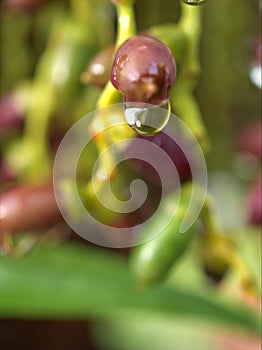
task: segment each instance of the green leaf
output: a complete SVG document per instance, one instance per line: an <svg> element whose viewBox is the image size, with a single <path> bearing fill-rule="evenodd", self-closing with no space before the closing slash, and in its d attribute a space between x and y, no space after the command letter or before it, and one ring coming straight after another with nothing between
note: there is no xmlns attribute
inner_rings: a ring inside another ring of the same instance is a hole
<svg viewBox="0 0 262 350"><path fill-rule="evenodd" d="M147 315L139 315L139 317L129 317L128 319L116 318L111 319L105 322L96 322L92 324L91 333L99 349L108 350L167 350L211 350L232 349L231 345L235 343L235 350L241 343L242 349L249 349L256 344L259 346L260 340L260 336L244 332L239 332L212 324L208 320L204 321L197 318L181 317L174 318L162 317L151 317Z"/></svg>
<svg viewBox="0 0 262 350"><path fill-rule="evenodd" d="M198 295L192 292L179 287L163 285L141 291L135 290L133 281L128 269L126 259L112 251L76 244L71 242L55 247L41 246L30 254L19 259L4 257L0 257L0 317L47 318L107 319L115 316L128 317L135 314L151 315L156 318L161 315L167 317L194 317L217 324L228 325L235 327L242 327L255 332L260 332L259 318L249 310L231 301L217 300L216 294L209 293L205 296Z"/></svg>

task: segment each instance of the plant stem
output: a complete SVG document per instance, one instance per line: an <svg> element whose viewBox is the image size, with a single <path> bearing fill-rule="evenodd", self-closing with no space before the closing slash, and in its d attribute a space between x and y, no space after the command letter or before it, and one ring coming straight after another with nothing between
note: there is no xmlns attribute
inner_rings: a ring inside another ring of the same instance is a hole
<svg viewBox="0 0 262 350"><path fill-rule="evenodd" d="M90 179L86 187L86 192L87 198L91 199L92 200L96 195L96 194L102 187L105 182L110 180L110 175L113 167L114 161L114 159L111 153L106 151L108 147L107 143L105 142L104 138L100 137L96 142L97 150L98 150L98 154L102 154L102 152L107 152L102 155L101 157L100 155L100 162L97 169L94 177Z"/></svg>
<svg viewBox="0 0 262 350"><path fill-rule="evenodd" d="M172 106L178 115L190 128L202 147L203 151L207 151L209 148L209 142L205 126L202 121L201 113L198 104L193 95L194 89L197 83L200 71L199 54L200 27L201 25L201 6L192 6L181 3L181 17L178 24L178 28L184 32L187 45L187 49L185 51L185 56L178 71L179 73L174 87L172 91Z"/></svg>
<svg viewBox="0 0 262 350"><path fill-rule="evenodd" d="M31 181L40 177L42 180L48 178L50 174L50 166L49 161L47 140L48 124L54 103L54 94L53 87L47 82L43 82L41 78L37 78L33 86L31 104L27 115L23 140L25 147L31 148L35 150L35 158L33 158L29 173L25 174ZM41 161L39 164L39 158L40 157Z"/></svg>
<svg viewBox="0 0 262 350"><path fill-rule="evenodd" d="M229 264L235 272L243 288L247 293L252 295L259 296L258 286L257 285L247 265L243 259L240 255L236 250L232 251L231 252L231 253L228 257L228 262Z"/></svg>
<svg viewBox="0 0 262 350"><path fill-rule="evenodd" d="M70 0L70 6L72 14L77 18L84 21L88 21L90 22L93 13L92 9L92 5L90 1L84 0Z"/></svg>
<svg viewBox="0 0 262 350"><path fill-rule="evenodd" d="M207 245L211 244L214 246L214 250L217 252L216 256L219 256L219 259L232 268L234 271L244 290L249 294L258 295L258 288L252 273L245 262L241 256L238 252L233 241L226 235L222 234L218 224L210 207L210 198L207 198L203 206L201 213L201 218L205 228L204 234L204 241L209 242Z"/></svg>
<svg viewBox="0 0 262 350"><path fill-rule="evenodd" d="M133 6L134 1L124 2L126 1L119 1L116 5L117 16L118 20L118 28L116 42L115 49L117 50L122 43L130 37L136 34L136 27Z"/></svg>
<svg viewBox="0 0 262 350"><path fill-rule="evenodd" d="M117 36L115 50L117 50L120 45L131 36L135 35L136 31L135 19L134 14L133 5L134 1L125 1L121 0L116 3L116 8L118 21ZM121 95L113 86L109 80L97 101L97 108L102 108L118 102L120 102Z"/></svg>
<svg viewBox="0 0 262 350"><path fill-rule="evenodd" d="M210 236L215 234L218 230L218 224L212 212L210 202L211 202L210 197L208 199L207 197L203 205L201 213L201 218L205 227L205 232Z"/></svg>
<svg viewBox="0 0 262 350"><path fill-rule="evenodd" d="M117 14L118 22L117 35L115 47L116 51L120 45L131 36L135 35L136 31L135 19L133 5L135 0L119 0L115 3ZM91 179L87 185L86 192L89 198L95 195L94 190L94 185L96 189L96 193L100 189L101 189L104 183L110 179L110 173L114 163L114 159L112 155L107 153L100 161L99 166L93 179ZM97 101L97 108L102 108L121 101L120 100L121 95L113 86L109 80ZM108 145L101 134L99 138L96 141L96 146L100 154L107 149Z"/></svg>

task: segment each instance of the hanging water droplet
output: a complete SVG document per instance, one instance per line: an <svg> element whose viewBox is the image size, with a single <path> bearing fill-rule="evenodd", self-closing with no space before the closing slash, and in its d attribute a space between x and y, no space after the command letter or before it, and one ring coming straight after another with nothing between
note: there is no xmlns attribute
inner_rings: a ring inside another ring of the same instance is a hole
<svg viewBox="0 0 262 350"><path fill-rule="evenodd" d="M250 69L249 74L250 79L254 85L261 89L262 83L261 78L262 73L261 68L261 63L256 63L258 64L253 64Z"/></svg>
<svg viewBox="0 0 262 350"><path fill-rule="evenodd" d="M139 134L145 136L152 136L160 132L164 128L168 121L170 116L170 105L169 101L166 105L156 106L143 103L125 103L125 116L126 120L131 127Z"/></svg>
<svg viewBox="0 0 262 350"><path fill-rule="evenodd" d="M199 5L205 2L207 0L183 0L184 2L185 3L191 5Z"/></svg>

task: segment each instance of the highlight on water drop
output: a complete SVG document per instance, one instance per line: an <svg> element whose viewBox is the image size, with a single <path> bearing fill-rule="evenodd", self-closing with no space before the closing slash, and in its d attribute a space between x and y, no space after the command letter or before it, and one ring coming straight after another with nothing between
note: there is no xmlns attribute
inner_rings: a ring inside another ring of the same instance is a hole
<svg viewBox="0 0 262 350"><path fill-rule="evenodd" d="M146 136L151 136L155 135L163 130L169 120L170 116L170 102L164 105L158 106L137 102L126 102L124 106L125 112L125 118L127 122L139 135Z"/></svg>
<svg viewBox="0 0 262 350"><path fill-rule="evenodd" d="M191 5L199 5L204 3L205 2L207 1L205 0L183 0L184 3Z"/></svg>

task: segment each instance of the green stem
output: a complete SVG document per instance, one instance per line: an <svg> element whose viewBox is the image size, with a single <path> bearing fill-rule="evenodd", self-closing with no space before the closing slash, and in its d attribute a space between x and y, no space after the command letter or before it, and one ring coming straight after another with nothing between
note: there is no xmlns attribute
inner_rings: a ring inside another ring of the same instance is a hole
<svg viewBox="0 0 262 350"><path fill-rule="evenodd" d="M92 18L93 13L92 8L92 4L90 1L84 0L70 0L70 6L72 14L77 18L78 18L81 20L88 21L89 23Z"/></svg>
<svg viewBox="0 0 262 350"><path fill-rule="evenodd" d="M205 227L205 232L209 237L215 235L219 231L218 227L218 223L213 213L212 212L210 200L210 198L206 198L206 199L202 208L202 210L200 216Z"/></svg>
<svg viewBox="0 0 262 350"><path fill-rule="evenodd" d="M25 128L25 138L29 141L36 142L38 145L46 139L47 133L47 123L54 104L53 97L53 90L51 85L43 83L41 79L37 79L37 80L34 84L32 94L32 102L30 108L28 112L27 117Z"/></svg>
<svg viewBox="0 0 262 350"><path fill-rule="evenodd" d="M133 5L135 0L119 0L115 3L117 14L118 22L117 35L115 47L116 51L120 45L131 36L135 35L136 31L135 19ZM94 177L95 184L93 184L92 179L89 182L86 189L88 196L92 198L92 192L94 192L93 186L95 185L97 190L101 189L104 183L109 180L110 171L113 165L114 161L113 157L109 157L100 162L95 178ZM106 107L112 104L120 102L121 95L113 86L109 80L97 102L97 107L100 108ZM102 136L96 143L98 151L103 151L108 146ZM102 173L105 176L101 176Z"/></svg>
<svg viewBox="0 0 262 350"><path fill-rule="evenodd" d="M135 19L134 14L133 5L134 1L129 1L121 0L116 3L117 16L118 20L117 37L116 41L115 50L117 50L120 45L131 36L135 35L136 31ZM120 99L121 97L120 93L114 88L110 81L108 81L97 102L97 108L102 108L121 101Z"/></svg>
<svg viewBox="0 0 262 350"><path fill-rule="evenodd" d="M119 1L119 2L116 6L117 15L118 21L118 28L116 42L115 49L117 50L122 43L130 37L136 34L136 24L134 13L133 5L134 1L124 2L126 1Z"/></svg>
<svg viewBox="0 0 262 350"><path fill-rule="evenodd" d="M185 34L187 49L183 60L180 67L178 67L179 71L177 80L171 94L172 106L175 111L178 115L190 128L201 145L203 150L207 151L209 147L209 142L206 129L203 123L199 107L193 95L194 90L197 83L200 71L199 54L199 47L202 6L192 6L181 3L181 17L177 27Z"/></svg>
<svg viewBox="0 0 262 350"><path fill-rule="evenodd" d="M185 58L185 64L188 71L190 67L190 69L194 71L197 76L200 72L199 53L200 27L201 23L201 19L202 7L197 5L196 7L187 5L183 3L181 5L181 17L179 22L179 26L183 29L184 33L186 34L189 46L188 47L188 54Z"/></svg>
<svg viewBox="0 0 262 350"><path fill-rule="evenodd" d="M231 266L235 273L242 286L243 290L244 290L249 294L253 295L258 296L260 295L258 286L250 270L245 262L239 253L235 250L231 251L229 256L228 257L228 262L230 266Z"/></svg>
<svg viewBox="0 0 262 350"><path fill-rule="evenodd" d="M213 213L210 206L210 198L207 198L203 206L201 213L201 218L205 228L203 240L210 243L205 246L213 245L215 250L219 252L220 260L232 268L236 275L244 290L248 293L254 295L258 295L258 288L255 280L252 273L245 262L243 258L239 253L236 248L234 244L228 236L221 234L221 231Z"/></svg>
<svg viewBox="0 0 262 350"><path fill-rule="evenodd" d="M91 200L95 198L98 191L100 191L106 181L110 181L110 177L114 162L114 160L113 155L109 152L108 151L105 155L104 153L102 158L100 155L100 162L93 181L92 177L86 187L86 192L87 198L91 199ZM106 151L108 146L106 142L105 142L103 138L102 137L100 141L96 143L98 154L102 154L102 152Z"/></svg>
<svg viewBox="0 0 262 350"><path fill-rule="evenodd" d="M54 104L54 93L51 85L41 80L43 79L37 78L32 87L32 96L30 106L27 114L23 138L23 156L27 159L26 166L23 170L22 175L31 181L43 181L50 176L50 166L48 152L47 138L49 121Z"/></svg>

